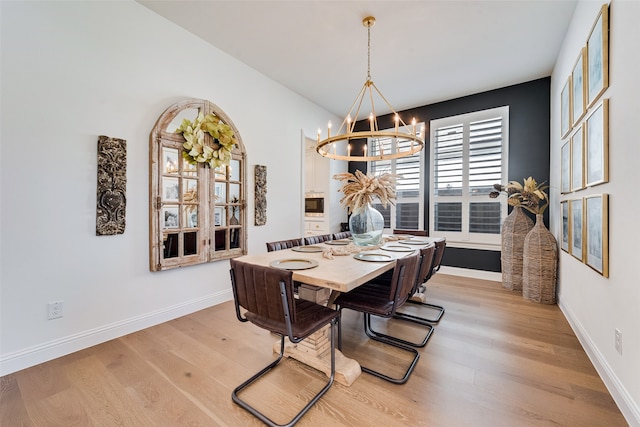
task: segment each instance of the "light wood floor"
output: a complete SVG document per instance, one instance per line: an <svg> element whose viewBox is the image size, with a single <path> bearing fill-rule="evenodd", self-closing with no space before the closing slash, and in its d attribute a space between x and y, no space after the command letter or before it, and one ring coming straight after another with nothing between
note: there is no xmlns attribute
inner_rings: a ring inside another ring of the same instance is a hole
<svg viewBox="0 0 640 427"><path fill-rule="evenodd" d="M503 289L499 283L467 279L439 274L432 278L427 293L432 302L444 305L448 310L422 354L414 373L405 385L394 385L363 373L350 388L336 383L297 425L301 426L592 426L627 426L624 419L557 306L540 305L523 300L521 296ZM276 337L250 324L237 322L231 301L1 378L0 426L258 426L262 424L231 401L231 390L274 358L271 349ZM321 374L290 359L285 364L243 395L282 422L287 420L292 407L320 388ZM365 338L360 314L344 311L344 354L359 360L374 355L370 363L393 367L403 363L397 356ZM378 323L379 328L410 335L417 331L406 322Z"/></svg>

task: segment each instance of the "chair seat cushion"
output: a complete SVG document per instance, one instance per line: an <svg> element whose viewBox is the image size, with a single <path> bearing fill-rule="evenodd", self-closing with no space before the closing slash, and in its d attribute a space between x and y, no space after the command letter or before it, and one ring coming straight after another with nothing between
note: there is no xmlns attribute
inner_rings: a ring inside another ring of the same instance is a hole
<svg viewBox="0 0 640 427"><path fill-rule="evenodd" d="M333 319L339 317L339 312L330 308L305 300L295 299L296 311L296 321L292 324L293 336L297 339L303 339L320 329L327 324ZM286 336L288 333L284 319L281 321L274 320L248 312L246 314L247 319L256 325L272 332Z"/></svg>
<svg viewBox="0 0 640 427"><path fill-rule="evenodd" d="M349 292L341 294L335 301L335 304L341 307L384 317L391 317L394 301L390 297L390 288L388 284L376 282L371 282L358 287Z"/></svg>

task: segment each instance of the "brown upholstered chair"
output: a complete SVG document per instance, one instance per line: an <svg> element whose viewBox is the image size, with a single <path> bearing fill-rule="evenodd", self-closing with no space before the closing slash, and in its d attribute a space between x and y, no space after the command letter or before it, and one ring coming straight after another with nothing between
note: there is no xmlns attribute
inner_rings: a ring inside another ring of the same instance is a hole
<svg viewBox="0 0 640 427"><path fill-rule="evenodd" d="M285 426L292 426L328 391L334 381L335 371L335 324L339 325L340 312L313 302L294 298L292 276L291 271L245 263L231 258L231 279L237 318L243 322L249 321L259 327L281 336L280 354L275 360L236 388L232 394L232 400L269 426L277 426L277 424L264 414L239 397L240 392L278 365L283 358L286 336L292 343L297 343L327 325L331 325L330 355L331 369L329 381ZM246 310L244 315L240 312L242 308ZM305 390L301 395L306 395L309 390Z"/></svg>
<svg viewBox="0 0 640 427"><path fill-rule="evenodd" d="M332 234L327 234L323 235L318 235L306 237L305 236L304 241L305 245L311 245L329 241L332 239Z"/></svg>
<svg viewBox="0 0 640 427"><path fill-rule="evenodd" d="M418 361L419 357L418 351L414 348L388 336L371 332L371 315L389 318L395 314L397 309L407 301L414 287L419 266L419 254L397 259L390 286L382 286L374 282L369 282L341 295L334 301L338 310L349 309L364 313L364 331L372 339L392 346L412 354L413 358L403 377L399 378L393 378L383 373L361 365L363 371L396 384L402 384L407 381ZM342 350L342 333L340 323L338 329L338 348Z"/></svg>
<svg viewBox="0 0 640 427"><path fill-rule="evenodd" d="M344 232L334 233L332 237L332 240L337 240L346 239L352 236L352 234L350 231L346 231Z"/></svg>
<svg viewBox="0 0 640 427"><path fill-rule="evenodd" d="M303 238L298 238L296 239L292 239L279 241L269 242L266 243L267 249L268 252L286 249L304 245Z"/></svg>
<svg viewBox="0 0 640 427"><path fill-rule="evenodd" d="M435 249L431 266L431 268L427 271L425 276L421 279L422 283L417 290L423 294L426 290L426 284L431 277L440 269L444 252L446 248L446 238L436 238L434 241ZM436 311L437 313L436 318L420 318L431 323L438 323L441 319L445 312L445 308L441 306L424 302L414 298L409 300L410 303L418 304Z"/></svg>
<svg viewBox="0 0 640 427"><path fill-rule="evenodd" d="M398 235L405 234L417 236L428 236L428 231L424 230L401 229L394 229L393 232L394 235Z"/></svg>

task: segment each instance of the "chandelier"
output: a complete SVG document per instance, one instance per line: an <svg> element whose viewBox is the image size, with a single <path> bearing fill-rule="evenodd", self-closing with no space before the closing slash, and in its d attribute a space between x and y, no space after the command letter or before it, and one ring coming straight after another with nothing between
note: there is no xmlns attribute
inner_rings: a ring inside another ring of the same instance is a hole
<svg viewBox="0 0 640 427"><path fill-rule="evenodd" d="M318 130L316 150L320 155L331 159L353 161L370 161L392 159L410 156L422 150L424 146L424 129L417 130L415 117L409 126L404 122L372 81L370 71L371 45L371 28L375 23L375 17L369 16L361 21L367 29L368 39L368 52L367 77L359 93L350 108L346 117L335 135L331 136L331 121L327 128L327 137L321 140L321 131ZM386 105L394 116L395 126L393 130L379 130L374 101L374 90L377 95ZM354 131L354 127L366 98L370 99L369 129L362 131ZM362 149L352 147L352 141L362 140L366 141ZM369 153L367 141L371 147Z"/></svg>

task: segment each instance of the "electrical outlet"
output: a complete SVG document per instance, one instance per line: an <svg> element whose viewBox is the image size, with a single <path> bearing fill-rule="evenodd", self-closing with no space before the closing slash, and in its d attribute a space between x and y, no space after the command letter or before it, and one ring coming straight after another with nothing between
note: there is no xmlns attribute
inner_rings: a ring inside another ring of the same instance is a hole
<svg viewBox="0 0 640 427"><path fill-rule="evenodd" d="M615 332L615 348L618 352L618 353L622 354L622 332L618 329L616 327Z"/></svg>
<svg viewBox="0 0 640 427"><path fill-rule="evenodd" d="M63 301L54 301L56 302L51 302L47 304L48 310L48 319L50 320L63 317Z"/></svg>

